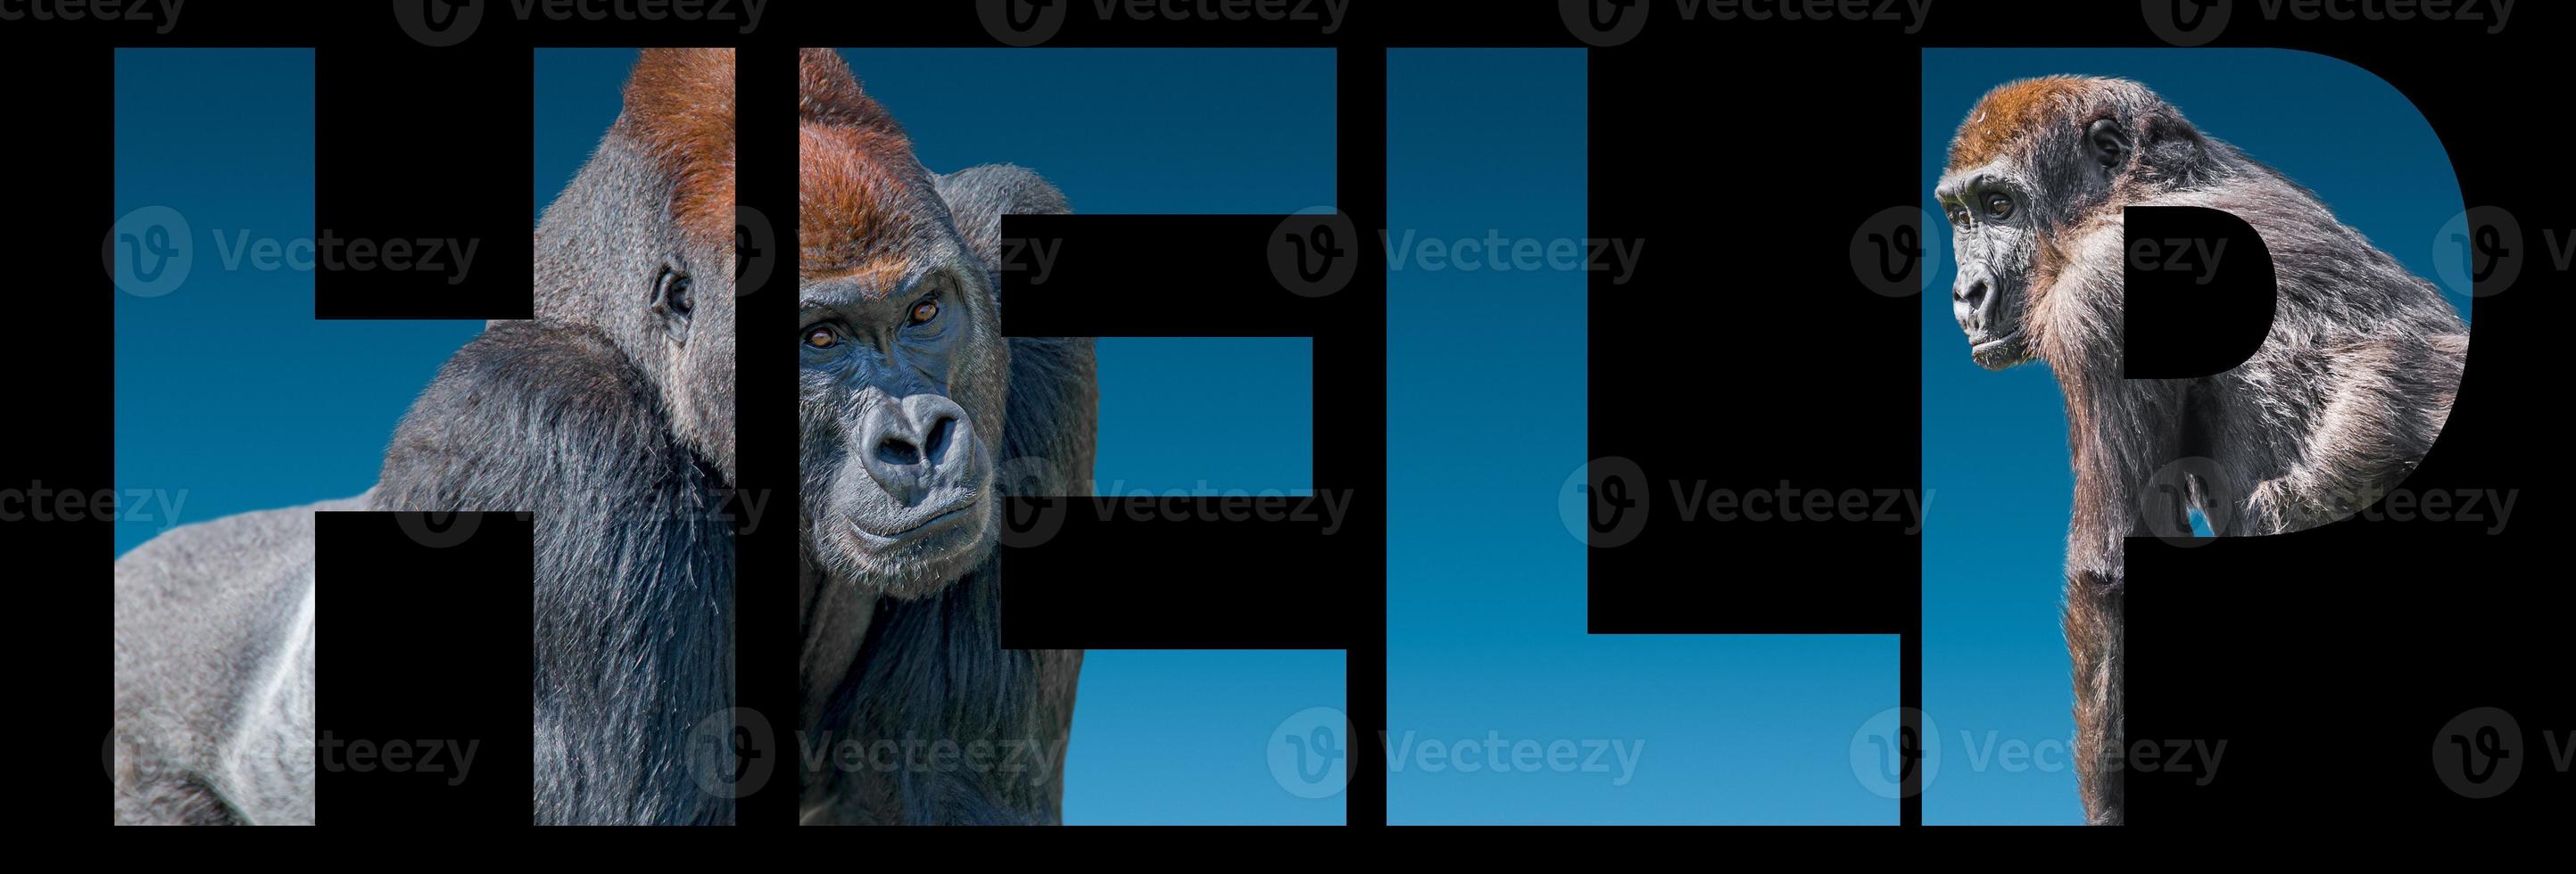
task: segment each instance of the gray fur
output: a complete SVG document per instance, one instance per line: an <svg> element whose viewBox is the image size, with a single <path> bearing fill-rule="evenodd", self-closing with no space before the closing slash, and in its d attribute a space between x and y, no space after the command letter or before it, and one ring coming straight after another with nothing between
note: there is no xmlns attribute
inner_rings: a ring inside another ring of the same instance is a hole
<svg viewBox="0 0 2576 874"><path fill-rule="evenodd" d="M2065 395L2077 489L2066 564L2066 629L2076 670L2079 775L2090 821L2113 825L2124 820L2119 753L2122 720L2123 538L2188 531L2185 512L2199 508L2220 536L2273 534L2326 524L2364 509L2403 479L2434 443L2455 397L2467 343L2466 326L2432 284L2410 273L2340 220L2306 188L2196 128L2146 87L2125 80L2052 78L1999 87L1963 125L1953 165L1936 192L1955 216L1963 204L1972 210L1956 232L1961 320L1973 339L1998 338L1975 347L1979 363L1998 369L2034 359L2049 363ZM2261 234L2273 257L2280 295L2268 340L2247 362L2225 373L2201 379L2124 380L2119 332L2122 285L2123 206L2187 205L2220 209L2242 218ZM2101 121L2131 139L2130 154L2108 167L2088 147L2088 129ZM2008 190L2020 206L2019 220L1986 221L1972 211L1985 188ZM2188 459L2197 459L2185 490L2151 488ZM1989 281L1997 301L1973 308L1968 288ZM1995 128L2018 104L2040 108L2008 130Z"/></svg>
<svg viewBox="0 0 2576 874"><path fill-rule="evenodd" d="M363 509L366 495L291 508L250 513L174 528L115 561L116 654L113 765L117 824L310 824L314 823L313 570L313 512Z"/></svg>

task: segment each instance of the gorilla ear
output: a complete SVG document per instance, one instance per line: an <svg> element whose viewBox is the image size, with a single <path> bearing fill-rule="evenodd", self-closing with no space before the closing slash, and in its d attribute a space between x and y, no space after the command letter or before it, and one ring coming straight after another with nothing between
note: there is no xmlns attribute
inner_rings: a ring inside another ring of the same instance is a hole
<svg viewBox="0 0 2576 874"><path fill-rule="evenodd" d="M1014 165L995 164L972 167L935 178L936 192L949 209L954 225L967 244L992 272L1001 270L1001 217L1010 214L1056 215L1072 213L1063 193L1032 170Z"/></svg>
<svg viewBox="0 0 2576 874"><path fill-rule="evenodd" d="M2117 169L2125 164L2132 149L2130 137L2116 120L2106 118L2094 121L2087 129L2085 139L2087 149L2103 167Z"/></svg>

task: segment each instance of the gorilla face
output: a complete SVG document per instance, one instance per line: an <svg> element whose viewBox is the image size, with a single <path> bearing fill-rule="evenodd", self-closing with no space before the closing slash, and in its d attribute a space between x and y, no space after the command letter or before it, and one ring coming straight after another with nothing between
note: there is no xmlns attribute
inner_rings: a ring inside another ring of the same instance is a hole
<svg viewBox="0 0 2576 874"><path fill-rule="evenodd" d="M2060 246L2065 234L2106 210L2135 165L2136 151L2130 118L2153 114L2164 127L2187 134L2190 128L2135 85L2103 82L2097 97L2053 101L2014 96L2010 85L1981 102L1953 145L1953 160L1934 193L1952 228L1957 270L1953 291L1953 315L1970 342L1973 361L1997 371L2033 360L2040 346L2031 332L2034 316L2065 258ZM1985 126L1990 119L2030 114L2041 107L2055 107L1999 136ZM2065 114L2064 106L2089 106L2077 114ZM2047 87L2022 89L2047 95Z"/></svg>
<svg viewBox="0 0 2576 874"><path fill-rule="evenodd" d="M808 278L801 284L801 401L806 541L828 578L904 599L929 595L972 570L996 544L1001 500L994 488L1009 366L1007 341L999 335L996 302L984 267L946 230L914 257L888 256L847 275Z"/></svg>
<svg viewBox="0 0 2576 874"><path fill-rule="evenodd" d="M1945 175L1934 192L1953 229L1953 245L1958 269L1954 278L1953 313L1971 345L1972 359L1987 369L2003 369L2028 361L2031 346L2025 335L2024 305L2031 293L2038 238L2032 227L2029 188L2008 167L1990 166Z"/></svg>

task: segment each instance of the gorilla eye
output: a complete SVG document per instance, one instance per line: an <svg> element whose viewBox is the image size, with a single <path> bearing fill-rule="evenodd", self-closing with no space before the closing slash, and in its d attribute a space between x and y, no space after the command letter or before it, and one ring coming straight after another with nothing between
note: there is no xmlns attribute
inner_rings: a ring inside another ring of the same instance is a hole
<svg viewBox="0 0 2576 874"><path fill-rule="evenodd" d="M810 329L804 339L805 345L817 349L828 349L838 345L838 337L829 327L817 326Z"/></svg>
<svg viewBox="0 0 2576 874"><path fill-rule="evenodd" d="M1989 192L1984 199L1984 206L1988 214L1993 218L2000 219L2009 216L2012 211L2012 203L2008 196L1998 192Z"/></svg>
<svg viewBox="0 0 2576 874"><path fill-rule="evenodd" d="M912 306L909 318L910 324L918 325L927 323L938 315L939 309L937 302L931 299L923 299Z"/></svg>

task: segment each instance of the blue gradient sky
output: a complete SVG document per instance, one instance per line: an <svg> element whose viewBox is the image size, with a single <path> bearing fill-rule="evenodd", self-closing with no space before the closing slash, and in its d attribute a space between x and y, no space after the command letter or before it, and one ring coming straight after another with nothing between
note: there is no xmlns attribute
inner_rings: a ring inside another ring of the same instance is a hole
<svg viewBox="0 0 2576 874"><path fill-rule="evenodd" d="M2079 823L2082 815L2064 745L2072 733L2067 657L2058 623L2064 542L2073 489L2061 397L2049 371L2037 363L1997 374L1975 367L1952 316L1947 292L1954 271L1945 231L1922 298L1923 468L1932 499L1924 530L1925 710L1940 745L1940 769L1925 789L1926 823ZM1921 191L1927 209L1953 133L1979 95L2008 80L2060 72L2133 78L2158 92L2204 132L2233 144L2314 190L2345 221L2418 274L2436 278L2435 233L2464 208L2444 150L2410 102L2366 71L2324 56L2283 50L1934 50L1923 53ZM2001 753L2017 742L2036 756L2016 770ZM2453 296L2453 306L2467 315L2467 297Z"/></svg>
<svg viewBox="0 0 2576 874"><path fill-rule="evenodd" d="M1895 823L1898 804L1871 793L1851 772L1849 743L1869 716L1898 702L1898 652L1894 636L1587 636L1584 544L1558 520L1558 489L1586 458L1586 289L1582 272L1409 271L1390 273L1389 719L1391 735L1429 740L1645 743L1631 780L1617 786L1618 772L1399 770L1389 775L1389 818L1396 823ZM1399 50L1389 56L1389 223L1427 237L1581 238L1586 232L1585 61L1580 50Z"/></svg>
<svg viewBox="0 0 2576 874"><path fill-rule="evenodd" d="M116 294L116 481L120 491L147 490L179 501L179 524L357 494L371 486L394 425L443 360L480 330L480 321L319 321L312 318L312 271L259 269L248 258L225 270L222 254L239 240L285 242L313 238L313 57L309 50L119 49L116 58L115 202L119 214L155 204L176 209L189 224L193 268L176 290L156 298ZM153 508L149 518L121 514L114 528L119 556L168 527L171 518Z"/></svg>

